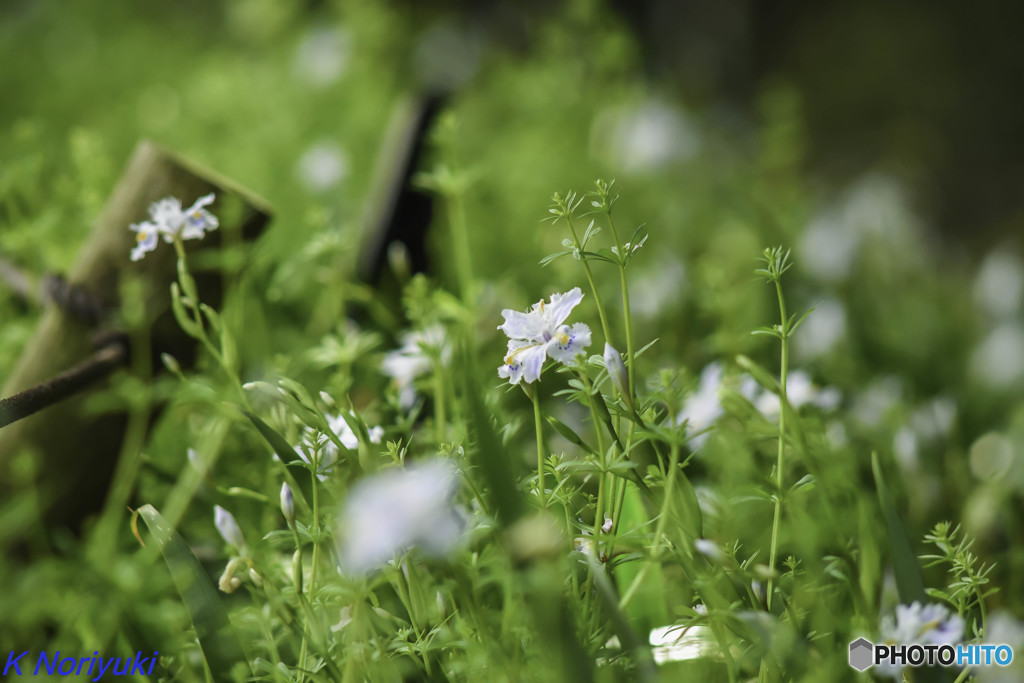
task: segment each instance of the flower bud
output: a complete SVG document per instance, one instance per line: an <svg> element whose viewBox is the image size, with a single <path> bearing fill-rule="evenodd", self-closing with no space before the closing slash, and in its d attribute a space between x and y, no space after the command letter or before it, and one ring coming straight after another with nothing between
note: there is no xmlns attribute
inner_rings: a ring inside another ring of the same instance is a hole
<svg viewBox="0 0 1024 683"><path fill-rule="evenodd" d="M295 508L294 499L292 491L286 482L281 486L280 497L281 510L289 527L294 527L295 521Z"/></svg>
<svg viewBox="0 0 1024 683"><path fill-rule="evenodd" d="M603 356L605 365L613 384L623 398L630 409L633 409L633 399L629 389L629 383L627 370L620 354L616 349L606 342Z"/></svg>
<svg viewBox="0 0 1024 683"><path fill-rule="evenodd" d="M232 514L218 505L215 508L215 524L222 537L228 544L233 546L238 549L243 549L246 545L243 535L235 519Z"/></svg>
<svg viewBox="0 0 1024 683"><path fill-rule="evenodd" d="M242 568L242 564L238 558L233 558L228 563L219 579L218 586L221 591L228 594L232 593L242 585L242 580L235 574Z"/></svg>
<svg viewBox="0 0 1024 683"><path fill-rule="evenodd" d="M254 568L250 567L248 572L250 579L256 587L263 587L263 578Z"/></svg>

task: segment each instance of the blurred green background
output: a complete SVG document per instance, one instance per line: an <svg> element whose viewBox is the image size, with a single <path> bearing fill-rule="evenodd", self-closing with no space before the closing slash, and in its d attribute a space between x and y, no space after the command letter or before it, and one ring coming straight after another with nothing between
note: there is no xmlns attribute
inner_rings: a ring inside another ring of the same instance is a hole
<svg viewBox="0 0 1024 683"><path fill-rule="evenodd" d="M400 102L439 82L453 89L446 120L455 130L432 146L427 165L450 164L474 179L464 199L475 268L489 283L481 298L495 313L569 288L581 278L569 258L541 270L539 258L559 248L563 233L542 222L552 191L587 190L595 177L616 178L623 224L645 223L652 237L635 261L634 304L644 339L661 339L640 370L683 365L695 379L707 362L744 353L773 368L776 349L748 333L775 320L771 291L751 275L764 245L792 246L797 268L787 286L794 310L819 306L795 342L795 366L843 392L844 421L838 421L833 456L869 487L868 450L880 446L905 474L898 488L917 538L938 519L962 520L984 556L997 562L995 602L1024 613L1021 495L1024 490L1024 329L1021 320L1024 269L1018 249L1023 163L1019 150L1024 102L1018 95L1023 58L1010 34L1021 12L1002 4L842 2L728 2L400 3L235 1L156 3L89 0L73 3L8 0L0 9L0 256L34 274L67 270L137 140L147 136L213 168L269 199L277 213L272 227L254 250L242 291L249 335L244 353L251 377L274 370L309 376L319 370L306 351L344 324L346 282L355 268L372 182L390 117ZM39 314L0 286L0 377L16 362ZM431 228L432 265L441 283L454 283L443 210ZM609 271L601 285L612 300L617 284ZM726 473L710 457L709 478Z"/></svg>

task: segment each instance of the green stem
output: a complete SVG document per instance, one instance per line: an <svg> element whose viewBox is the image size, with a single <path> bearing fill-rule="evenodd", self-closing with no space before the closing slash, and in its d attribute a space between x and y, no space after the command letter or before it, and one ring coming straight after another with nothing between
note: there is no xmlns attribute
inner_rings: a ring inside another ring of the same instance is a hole
<svg viewBox="0 0 1024 683"><path fill-rule="evenodd" d="M588 283L595 300L605 340L610 343L611 338L610 334L610 330L605 311L602 303L589 265L585 258L581 256L580 260L585 272ZM567 217L566 219L573 237L576 248L582 251L582 247L572 219Z"/></svg>
<svg viewBox="0 0 1024 683"><path fill-rule="evenodd" d="M781 513L784 480L785 420L788 403L787 394L788 360L788 344L789 332L786 308L780 282L777 278L775 282L781 317L781 355L780 388L779 429L776 476L776 486L777 490L774 509L769 562L769 567L774 574L776 559ZM767 609L771 611L773 592L773 578L769 578L767 593Z"/></svg>
<svg viewBox="0 0 1024 683"><path fill-rule="evenodd" d="M446 422L445 388L444 379L444 369L439 361L435 364L434 377L434 382L435 424L437 444L444 442Z"/></svg>
<svg viewBox="0 0 1024 683"><path fill-rule="evenodd" d="M542 508L547 508L544 466L545 457L542 427L542 421L539 397L539 389L534 387L529 392L533 402L536 434L537 456L538 495Z"/></svg>
<svg viewBox="0 0 1024 683"><path fill-rule="evenodd" d="M626 255L623 250L623 245L620 239L611 214L610 209L607 214L608 223L613 235L619 255L619 269L627 344L628 368L628 382L631 402L635 397L635 351L629 292L624 261Z"/></svg>
<svg viewBox="0 0 1024 683"><path fill-rule="evenodd" d="M472 269L472 260L464 209L459 191L452 191L448 193L449 209L449 217L461 295L464 302L469 303L472 297L473 274Z"/></svg>

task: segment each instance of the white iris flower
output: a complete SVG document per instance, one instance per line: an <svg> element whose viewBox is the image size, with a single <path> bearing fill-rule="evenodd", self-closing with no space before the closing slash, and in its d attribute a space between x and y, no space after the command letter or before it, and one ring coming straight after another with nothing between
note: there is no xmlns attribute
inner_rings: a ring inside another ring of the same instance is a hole
<svg viewBox="0 0 1024 683"><path fill-rule="evenodd" d="M215 229L220 225L218 219L204 208L214 202L215 198L214 192L198 198L188 209L182 209L181 200L173 197L164 198L152 204L149 208L150 220L130 225L131 230L136 231L136 245L131 254L131 260L137 261L156 248L159 235L163 236L165 242L171 243L177 236L183 239L201 239L206 233Z"/></svg>
<svg viewBox="0 0 1024 683"><path fill-rule="evenodd" d="M501 311L506 323L498 327L510 338L504 364L497 369L500 377L509 379L512 384L517 384L522 378L529 384L539 379L545 360L549 357L557 361L568 364L591 343L591 330L585 323L576 323L570 326L563 323L584 297L579 287L563 294L553 293L547 305L543 300L533 305L532 310L525 313L508 309Z"/></svg>

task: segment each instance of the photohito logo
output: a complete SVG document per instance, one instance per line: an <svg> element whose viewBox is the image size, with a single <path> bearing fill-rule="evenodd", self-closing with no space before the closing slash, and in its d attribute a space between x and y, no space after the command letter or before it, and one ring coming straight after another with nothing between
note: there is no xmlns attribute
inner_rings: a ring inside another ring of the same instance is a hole
<svg viewBox="0 0 1024 683"><path fill-rule="evenodd" d="M1013 660L1013 649L1007 644L961 644L957 645L943 644L874 644L864 638L859 638L849 644L849 666L862 672L873 666L884 664L897 667L940 666L946 667L1009 666Z"/></svg>

